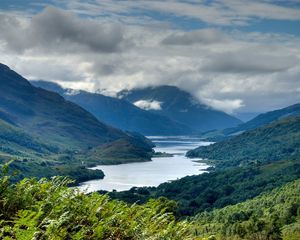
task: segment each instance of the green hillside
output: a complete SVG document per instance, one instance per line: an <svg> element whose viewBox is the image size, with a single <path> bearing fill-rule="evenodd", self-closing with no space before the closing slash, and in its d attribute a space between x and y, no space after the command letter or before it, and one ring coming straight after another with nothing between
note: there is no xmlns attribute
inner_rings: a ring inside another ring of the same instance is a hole
<svg viewBox="0 0 300 240"><path fill-rule="evenodd" d="M291 158L295 159L300 157L300 116L295 116L291 117L288 117L263 127L254 130L248 131L242 134L221 142L219 142L209 146L200 147L186 153L188 157L198 157L212 160L215 165L220 168L256 164L263 164L272 162L286 158Z"/></svg>
<svg viewBox="0 0 300 240"><path fill-rule="evenodd" d="M261 195L251 200L238 204L209 212L204 212L196 216L194 220L196 224L195 229L199 235L208 237L214 235L216 239L230 240L233 239L260 239L262 240L267 239L300 240L300 179L273 190L271 193Z"/></svg>

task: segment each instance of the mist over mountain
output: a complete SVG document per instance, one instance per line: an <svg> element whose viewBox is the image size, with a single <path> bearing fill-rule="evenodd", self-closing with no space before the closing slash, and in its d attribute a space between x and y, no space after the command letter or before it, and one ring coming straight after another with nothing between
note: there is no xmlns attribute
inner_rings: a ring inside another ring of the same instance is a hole
<svg viewBox="0 0 300 240"><path fill-rule="evenodd" d="M131 90L129 91L125 90L118 93L119 97L127 100L136 105L149 110L151 112L165 116L175 120L188 126L195 130L204 131L215 129L221 129L236 126L242 123L242 121L233 116L230 115L212 108L200 102L187 92L180 89L174 86L161 86L157 87L150 87Z"/></svg>

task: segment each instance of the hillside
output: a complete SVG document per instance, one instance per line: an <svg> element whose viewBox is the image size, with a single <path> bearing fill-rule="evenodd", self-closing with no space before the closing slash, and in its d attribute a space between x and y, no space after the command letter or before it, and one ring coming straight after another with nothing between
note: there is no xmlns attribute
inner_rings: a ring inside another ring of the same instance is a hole
<svg viewBox="0 0 300 240"><path fill-rule="evenodd" d="M59 93L61 95L66 99L77 104L91 113L99 120L117 128L128 131L138 132L145 135L182 135L191 134L192 130L187 126L178 122L174 121L167 117L144 110L139 108L127 101L118 98L110 97L97 93L92 93L84 91L78 91L70 89L65 89L54 83L43 81L32 81L31 83L35 86Z"/></svg>
<svg viewBox="0 0 300 240"><path fill-rule="evenodd" d="M188 126L197 132L202 131L206 131L214 129L220 129L237 126L237 125L242 123L239 119L220 111L214 109L201 103L190 94L174 86L160 86L158 87L151 87L140 89L135 89L128 91L123 91L118 94L119 97L125 99L134 104L138 105L142 103L147 104L155 103L155 109L149 109L151 112L162 115Z"/></svg>
<svg viewBox="0 0 300 240"><path fill-rule="evenodd" d="M300 179L273 190L273 191L269 193L261 195L253 199L236 205L230 206L210 212L205 212L196 216L194 220L196 224L195 228L201 237L214 235L216 239L272 239L295 240L300 239L300 199L299 195L300 191Z"/></svg>
<svg viewBox="0 0 300 240"><path fill-rule="evenodd" d="M115 164L121 162L144 161L149 161L151 156L153 144L141 135L127 133L109 126L100 122L91 114L74 103L67 101L62 97L56 93L32 86L28 81L1 63L0 68L0 164L15 158L14 168L22 173L19 177L28 176L46 177L56 175L70 175L76 179L90 179L90 176L99 176L103 177L103 173L99 174L94 171L85 169L85 165L82 165L83 160L87 165L93 165L105 162L105 158L109 158L109 163ZM118 153L119 143L121 140L124 144L122 149ZM113 151L104 151L108 143ZM87 155L90 157L88 163L86 160ZM80 176L81 172L85 174L85 177ZM94 148L98 150L90 154ZM99 151L103 148L103 152Z"/></svg>
<svg viewBox="0 0 300 240"><path fill-rule="evenodd" d="M203 134L202 137L206 138L210 138L212 140L220 140L240 134L244 132L245 131L251 130L271 123L289 116L299 116L300 114L300 104L298 103L284 108L260 114L254 118L236 127L224 129L225 130L214 131L208 132Z"/></svg>
<svg viewBox="0 0 300 240"><path fill-rule="evenodd" d="M63 147L73 148L84 147L84 148L91 147L121 138L127 136L122 132L108 126L100 122L92 115L78 106L66 100L58 94L38 88L33 87L28 81L4 65L0 65L0 112L13 124L29 132L37 135L42 138L46 143L54 143Z"/></svg>
<svg viewBox="0 0 300 240"><path fill-rule="evenodd" d="M254 164L262 164L272 162L286 158L299 158L300 154L300 116L291 116L274 122L268 125L244 133L226 140L207 146L194 149L187 152L187 157L200 157L200 158L213 160L213 162L216 166L221 168Z"/></svg>

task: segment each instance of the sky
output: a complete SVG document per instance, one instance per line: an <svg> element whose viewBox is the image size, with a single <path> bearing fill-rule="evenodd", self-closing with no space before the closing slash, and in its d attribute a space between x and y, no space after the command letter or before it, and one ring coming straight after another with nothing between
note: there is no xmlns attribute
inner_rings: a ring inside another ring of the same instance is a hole
<svg viewBox="0 0 300 240"><path fill-rule="evenodd" d="M174 85L188 91L205 104L232 114L243 112L262 112L285 107L300 101L300 0L222 0L159 0L46 0L0 0L0 61L29 79L39 79L56 82L66 87L91 91L114 96L119 90L162 85Z"/></svg>

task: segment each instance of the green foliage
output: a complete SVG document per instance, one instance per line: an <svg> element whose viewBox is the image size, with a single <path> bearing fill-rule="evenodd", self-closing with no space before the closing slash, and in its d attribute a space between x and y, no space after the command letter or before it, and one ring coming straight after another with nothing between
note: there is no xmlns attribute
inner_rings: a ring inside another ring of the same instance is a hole
<svg viewBox="0 0 300 240"><path fill-rule="evenodd" d="M126 203L114 200L110 200L107 195L101 195L94 193L90 195L86 195L75 188L71 189L66 187L69 182L67 178L55 177L50 181L43 179L39 181L32 179L25 179L14 185L10 184L8 176L0 178L0 239L7 239L91 239L168 239L173 240L190 239L194 239L190 231L191 225L186 222L177 222L173 214L175 203L166 199L151 200L144 205L127 205Z"/></svg>
<svg viewBox="0 0 300 240"><path fill-rule="evenodd" d="M20 160L16 159L9 163L9 172L15 174L11 177L11 181L16 182L21 180L27 177L36 177L37 179L46 178L50 178L54 176L66 176L74 180L75 185L81 182L90 180L95 179L103 179L104 175L103 171L99 170L94 170L88 169L83 165L78 164L80 163L73 163L68 164L67 162L39 161L40 160L34 161Z"/></svg>
<svg viewBox="0 0 300 240"><path fill-rule="evenodd" d="M261 195L253 199L236 205L230 206L210 212L204 212L198 215L194 218L196 231L201 236L217 235L217 239L258 239L262 240L277 239L289 239L287 240L299 239L300 230L300 180L297 180L274 190L270 193Z"/></svg>

